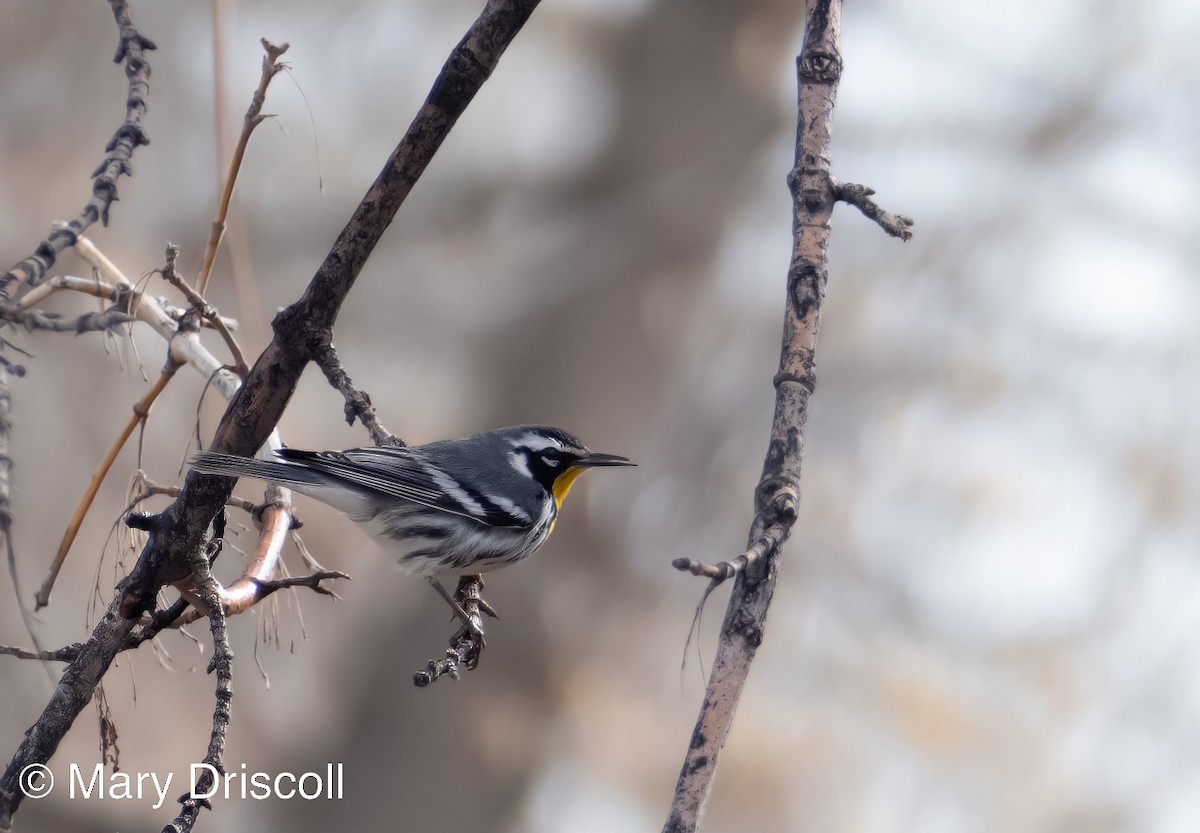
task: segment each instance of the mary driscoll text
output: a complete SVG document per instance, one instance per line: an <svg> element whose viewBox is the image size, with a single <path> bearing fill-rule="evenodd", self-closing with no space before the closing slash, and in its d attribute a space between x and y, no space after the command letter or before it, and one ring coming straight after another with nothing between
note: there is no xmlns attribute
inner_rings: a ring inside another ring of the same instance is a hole
<svg viewBox="0 0 1200 833"><path fill-rule="evenodd" d="M154 809L162 807L173 793L173 787L182 794L204 799L214 798L264 800L271 799L342 800L344 792L344 764L330 762L323 771L312 770L300 773L248 771L245 762L236 770L221 773L213 766L203 763L191 763L186 779L176 779L176 773L107 771L101 762L92 766L70 763L58 792L77 800L136 801L151 802ZM55 792L56 778L50 768L43 764L31 764L21 771L19 782L22 792L30 799L44 798Z"/></svg>

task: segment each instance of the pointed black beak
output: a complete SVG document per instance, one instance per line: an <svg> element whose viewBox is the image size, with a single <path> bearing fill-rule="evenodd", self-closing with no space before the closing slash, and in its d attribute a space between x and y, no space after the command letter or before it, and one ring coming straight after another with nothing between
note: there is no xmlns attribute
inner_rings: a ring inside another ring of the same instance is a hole
<svg viewBox="0 0 1200 833"><path fill-rule="evenodd" d="M589 454L575 461L571 466L580 467L600 467L623 466L636 466L637 464L625 457L618 455L602 453L589 453Z"/></svg>

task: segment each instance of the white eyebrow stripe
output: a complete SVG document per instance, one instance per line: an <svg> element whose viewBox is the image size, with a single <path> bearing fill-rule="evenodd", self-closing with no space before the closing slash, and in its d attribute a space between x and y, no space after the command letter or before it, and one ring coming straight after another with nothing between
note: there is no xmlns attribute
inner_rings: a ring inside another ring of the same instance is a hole
<svg viewBox="0 0 1200 833"><path fill-rule="evenodd" d="M547 449L563 449L562 443L554 439L540 434L529 432L519 437L513 445L528 447L531 451L543 451Z"/></svg>

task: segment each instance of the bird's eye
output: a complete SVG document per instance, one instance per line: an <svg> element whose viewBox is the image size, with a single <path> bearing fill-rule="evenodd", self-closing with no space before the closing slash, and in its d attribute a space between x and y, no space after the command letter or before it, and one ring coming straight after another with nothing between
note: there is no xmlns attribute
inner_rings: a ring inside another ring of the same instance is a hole
<svg viewBox="0 0 1200 833"><path fill-rule="evenodd" d="M550 468L556 468L559 464L559 460L546 454L539 455L543 463Z"/></svg>

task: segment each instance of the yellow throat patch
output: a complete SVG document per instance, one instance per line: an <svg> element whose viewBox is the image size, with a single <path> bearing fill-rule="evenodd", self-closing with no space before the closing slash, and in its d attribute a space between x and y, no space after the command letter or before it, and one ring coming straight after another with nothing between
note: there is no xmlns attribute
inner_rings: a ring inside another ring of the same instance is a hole
<svg viewBox="0 0 1200 833"><path fill-rule="evenodd" d="M569 468L555 479L552 490L556 505L556 516L551 525L547 536L552 532L557 519L557 511L561 509L562 504L575 481L587 469L583 465Z"/></svg>

